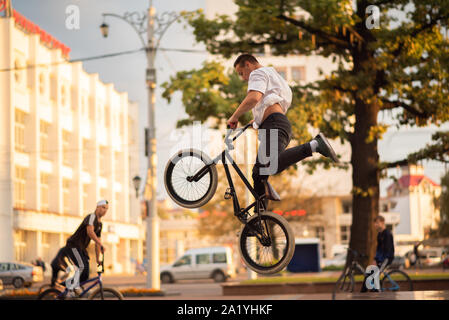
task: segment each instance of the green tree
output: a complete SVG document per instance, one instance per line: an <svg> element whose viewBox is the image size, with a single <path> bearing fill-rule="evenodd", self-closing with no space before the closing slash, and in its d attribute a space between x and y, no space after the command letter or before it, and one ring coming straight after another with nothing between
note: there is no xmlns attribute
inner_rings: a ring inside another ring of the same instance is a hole
<svg viewBox="0 0 449 320"><path fill-rule="evenodd" d="M442 192L438 199L440 211L440 219L438 231L438 236L443 237L449 237L449 172L445 172L447 173L442 177L441 182Z"/></svg>
<svg viewBox="0 0 449 320"><path fill-rule="evenodd" d="M209 52L227 58L242 52L259 52L265 45L269 45L273 55L317 55L332 58L336 65L336 69L319 81L294 88L294 100L287 115L292 122L295 139L301 144L311 138L306 129L308 124L318 128L330 138L339 138L350 143L352 150L351 158L353 191L353 221L351 229L350 246L358 251L368 255L365 264L372 260L376 241L373 220L379 211L379 180L384 170L398 163L380 163L377 143L389 126L378 121L380 112L390 114L396 121L396 125L424 126L430 123L439 125L449 119L448 85L449 45L443 31L448 26L449 8L447 1L435 0L360 0L354 1L347 0L234 0L238 7L235 17L219 15L210 20L200 11L185 18L193 28L196 40L204 44ZM189 115L189 122L196 119L204 121L206 117L227 118L244 96L229 84L238 82L214 65L211 78L201 78L211 64L207 64L201 69L179 74L165 84L165 98L177 90L183 91L183 102ZM380 28L372 27L373 17L370 5L375 5L380 11ZM242 118L242 124L249 118ZM329 166L329 162L319 160Z"/></svg>

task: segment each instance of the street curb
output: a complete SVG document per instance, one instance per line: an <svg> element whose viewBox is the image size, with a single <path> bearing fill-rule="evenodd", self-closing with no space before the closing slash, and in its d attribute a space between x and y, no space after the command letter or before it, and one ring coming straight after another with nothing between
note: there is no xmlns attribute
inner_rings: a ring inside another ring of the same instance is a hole
<svg viewBox="0 0 449 320"><path fill-rule="evenodd" d="M125 289L119 289L118 291L122 294L124 298L151 297L155 297L174 296L181 295L177 292L168 293L162 290L158 291L150 291L145 289L127 288ZM36 292L28 292L21 294L20 292L18 293L10 292L12 293L6 293L0 294L0 300L36 300L38 293Z"/></svg>
<svg viewBox="0 0 449 320"><path fill-rule="evenodd" d="M299 282L291 283L285 282L287 283L264 283L248 284L236 283L222 284L222 292L223 296L236 296L240 295L244 296L249 295L268 295L287 294L310 293L332 293L335 286L335 282ZM413 284L413 291L442 290L449 290L449 279L427 279L425 280L412 280ZM361 281L356 281L356 291L359 290L357 285L361 285Z"/></svg>

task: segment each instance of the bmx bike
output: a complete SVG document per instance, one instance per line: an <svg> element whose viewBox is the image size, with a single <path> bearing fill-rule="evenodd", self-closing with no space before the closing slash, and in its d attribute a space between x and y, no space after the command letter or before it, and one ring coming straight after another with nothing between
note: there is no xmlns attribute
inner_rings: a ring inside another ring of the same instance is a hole
<svg viewBox="0 0 449 320"><path fill-rule="evenodd" d="M202 151L191 148L181 150L171 157L165 168L164 179L165 187L170 198L179 205L186 208L197 208L206 204L214 195L217 189L218 179L216 164L221 161L223 165L229 185L224 195L224 199L232 199L234 215L243 225L239 237L239 252L246 265L255 272L262 274L271 274L279 272L289 263L294 253L295 242L293 230L286 220L280 215L266 210L266 203L267 195L259 196L246 178L233 159L229 151L234 149L233 143L251 124L233 130L228 128L225 138L225 150L214 159L212 159ZM227 160L229 160L236 172L254 197L255 201L245 208L240 207L239 201L230 172ZM248 212L253 208L255 213ZM233 131L237 133L231 138Z"/></svg>
<svg viewBox="0 0 449 320"><path fill-rule="evenodd" d="M86 296L88 300L103 300L108 299L123 300L124 298L122 294L116 289L107 287L103 287L102 274L104 271L104 255L102 255L101 263L97 271L97 276L93 278L87 280L81 283L80 286L82 288L82 292L76 297L71 297L70 299L82 299ZM70 298L68 296L69 290L67 287L63 291L56 288L50 288L41 292L38 296L36 300L65 300ZM85 290L83 286L89 283L93 283ZM97 287L88 295L86 294L95 287Z"/></svg>

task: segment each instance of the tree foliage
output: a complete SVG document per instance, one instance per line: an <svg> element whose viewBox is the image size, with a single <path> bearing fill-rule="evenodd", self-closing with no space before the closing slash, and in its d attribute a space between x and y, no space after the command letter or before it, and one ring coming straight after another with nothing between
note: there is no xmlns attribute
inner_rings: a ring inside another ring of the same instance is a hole
<svg viewBox="0 0 449 320"><path fill-rule="evenodd" d="M353 216L350 247L368 255L367 262L373 257L376 236L372 221L379 211L379 182L381 170L397 164L380 163L376 144L389 125L378 121L380 112L390 114L398 127L403 125L424 126L430 123L439 125L449 120L448 80L449 66L449 44L445 33L449 20L449 6L446 0L398 0L356 1L344 0L235 0L238 10L233 17L221 15L209 20L202 11L186 16L186 20L193 27L196 40L204 44L210 53L226 58L244 52L258 52L267 44L273 55L317 55L330 58L334 63L334 70L324 70L321 80L293 88L294 101L287 115L292 123L296 139L301 142L310 137L307 131L307 124L317 128L330 138L338 138L343 142L349 142L352 148ZM213 63L204 65L202 69L179 73L164 86L166 99L177 90L183 91L183 102L190 117L204 120L208 117L228 118L245 94L225 90L231 88L231 83L240 86L231 74L223 76L224 69ZM440 154L434 150L445 150L442 144L445 133L440 133L433 151L429 149L419 156L438 158ZM380 28L372 28L367 22L372 18L368 9L373 4L380 12ZM242 123L249 121L246 117L241 119Z"/></svg>

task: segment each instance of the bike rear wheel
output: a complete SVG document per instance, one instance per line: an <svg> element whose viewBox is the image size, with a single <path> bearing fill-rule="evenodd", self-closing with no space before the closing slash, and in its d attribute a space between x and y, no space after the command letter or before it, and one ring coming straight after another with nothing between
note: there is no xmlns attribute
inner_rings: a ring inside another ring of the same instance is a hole
<svg viewBox="0 0 449 320"><path fill-rule="evenodd" d="M103 298L102 295L101 290L100 288L96 288L89 297L88 299L91 300L124 300L124 298L122 294L117 290L113 288L103 288Z"/></svg>
<svg viewBox="0 0 449 320"><path fill-rule="evenodd" d="M208 202L214 195L217 188L218 179L217 170L215 164L206 154L198 150L192 149L186 149L180 151L171 158L166 165L164 177L164 182L166 190L171 199L179 205L186 208L197 208L202 206ZM190 180L192 177L203 169L203 176L197 181Z"/></svg>
<svg viewBox="0 0 449 320"><path fill-rule="evenodd" d="M382 291L413 291L413 284L411 280L408 275L404 272L400 270L391 270L384 276L381 282Z"/></svg>
<svg viewBox="0 0 449 320"><path fill-rule="evenodd" d="M353 292L354 290L355 282L354 277L352 273L346 271L346 268L345 270L337 281L334 288L333 293L333 299L335 299L337 293L346 293Z"/></svg>
<svg viewBox="0 0 449 320"><path fill-rule="evenodd" d="M260 216L256 215L252 216L242 229L239 238L239 248L240 254L246 265L255 272L262 274L272 274L281 271L290 261L294 253L295 242L293 230L284 218L275 213L264 211Z"/></svg>
<svg viewBox="0 0 449 320"><path fill-rule="evenodd" d="M38 295L37 300L64 300L64 297L60 296L61 293L62 292L54 288L50 288L50 289L45 290Z"/></svg>

